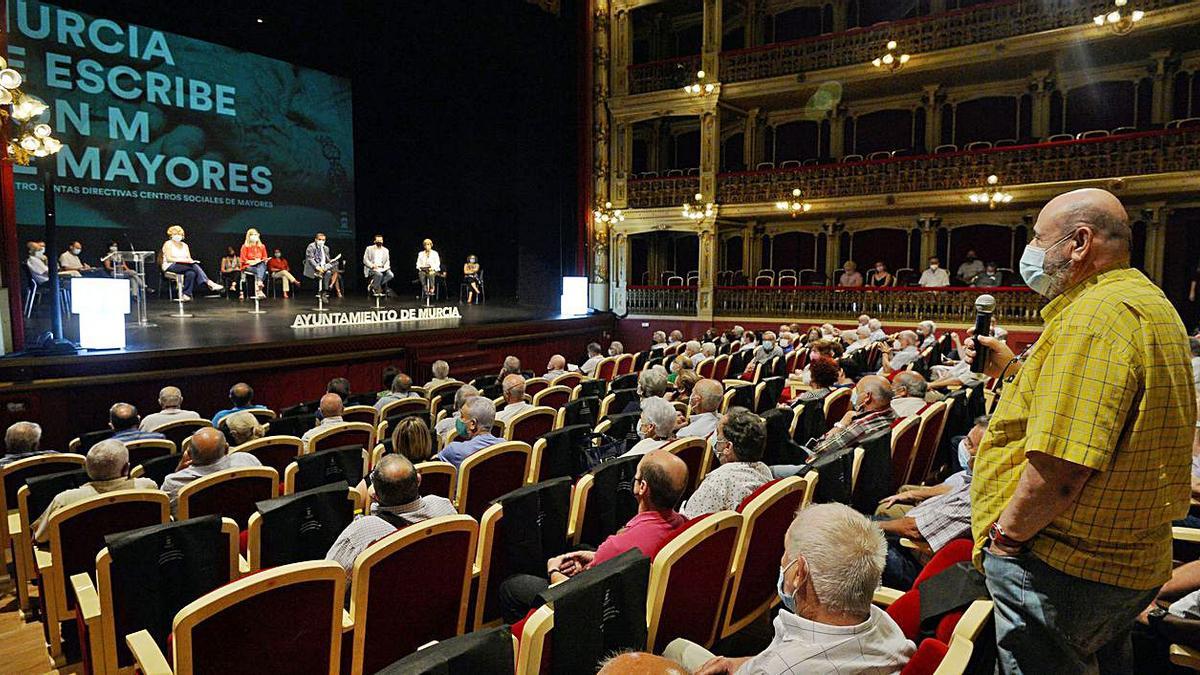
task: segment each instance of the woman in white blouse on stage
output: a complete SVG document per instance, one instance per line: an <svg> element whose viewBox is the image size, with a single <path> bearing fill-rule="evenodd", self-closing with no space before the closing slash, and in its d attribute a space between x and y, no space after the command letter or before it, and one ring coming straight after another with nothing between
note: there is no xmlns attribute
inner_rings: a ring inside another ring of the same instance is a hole
<svg viewBox="0 0 1200 675"><path fill-rule="evenodd" d="M173 225L167 228L168 239L162 246L160 263L163 271L181 275L183 279L183 291L182 300L186 302L191 300L197 284L203 284L213 291L221 291L223 286L212 281L206 275L199 262L192 258L188 244L184 242L185 231L180 225Z"/></svg>

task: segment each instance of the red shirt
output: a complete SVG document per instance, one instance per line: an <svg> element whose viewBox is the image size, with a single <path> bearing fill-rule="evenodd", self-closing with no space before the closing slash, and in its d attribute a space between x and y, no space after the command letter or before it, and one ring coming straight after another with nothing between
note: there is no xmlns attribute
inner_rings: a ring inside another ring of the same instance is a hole
<svg viewBox="0 0 1200 675"><path fill-rule="evenodd" d="M598 548L592 561L588 567L593 567L630 550L636 548L649 558L653 558L675 531L688 521L685 517L673 510L664 512L654 511L643 512L636 515L620 530L606 539Z"/></svg>
<svg viewBox="0 0 1200 675"><path fill-rule="evenodd" d="M269 271L273 272L286 270L290 269L289 264L286 258L278 258L272 257L267 260L267 267Z"/></svg>
<svg viewBox="0 0 1200 675"><path fill-rule="evenodd" d="M266 260L268 256L266 248L264 244L260 243L258 244L245 244L241 247L239 256L243 268L252 260Z"/></svg>

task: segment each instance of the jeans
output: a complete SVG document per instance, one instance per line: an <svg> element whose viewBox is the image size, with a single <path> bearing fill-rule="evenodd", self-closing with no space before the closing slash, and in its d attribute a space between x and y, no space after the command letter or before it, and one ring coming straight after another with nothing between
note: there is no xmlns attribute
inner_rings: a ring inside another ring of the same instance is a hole
<svg viewBox="0 0 1200 675"><path fill-rule="evenodd" d="M390 282L395 277L389 269L381 272L373 272L369 278L370 280L369 284L372 291L380 293L384 292L386 284Z"/></svg>
<svg viewBox="0 0 1200 675"><path fill-rule="evenodd" d="M498 600L501 608L503 620L507 623L512 624L525 617L536 601L537 595L549 588L549 583L546 578L525 574L516 574L504 580L498 589Z"/></svg>
<svg viewBox="0 0 1200 675"><path fill-rule="evenodd" d="M196 285L203 285L208 284L209 280L199 263L172 263L164 270L183 276L183 293L188 296L193 296Z"/></svg>
<svg viewBox="0 0 1200 675"><path fill-rule="evenodd" d="M264 262L246 266L244 272L253 274L260 285L264 282L267 274L267 267L265 262Z"/></svg>
<svg viewBox="0 0 1200 675"><path fill-rule="evenodd" d="M1003 673L1051 673L1058 675L1081 673L1127 673L1133 670L1130 631L1136 617L1155 597L1158 589L1134 590L1081 579L1054 569L1028 552L1012 556L997 556L985 550L983 563L987 586L995 604L994 616L998 651L998 669Z"/></svg>
<svg viewBox="0 0 1200 675"><path fill-rule="evenodd" d="M923 564L918 560L917 554L914 550L906 548L900 544L899 538L888 535L886 560L882 578L883 585L889 588L904 591L910 590L917 577L923 568Z"/></svg>

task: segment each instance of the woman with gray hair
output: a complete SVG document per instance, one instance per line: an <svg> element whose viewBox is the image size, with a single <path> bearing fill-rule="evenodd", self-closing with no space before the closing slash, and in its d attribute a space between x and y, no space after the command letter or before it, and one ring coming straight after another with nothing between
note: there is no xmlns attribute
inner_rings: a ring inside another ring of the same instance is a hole
<svg viewBox="0 0 1200 675"><path fill-rule="evenodd" d="M676 411L673 405L662 398L656 397L652 397L641 400L641 415L638 422L637 431L640 441L622 455L624 457L642 455L652 450L659 449L674 440L677 418Z"/></svg>

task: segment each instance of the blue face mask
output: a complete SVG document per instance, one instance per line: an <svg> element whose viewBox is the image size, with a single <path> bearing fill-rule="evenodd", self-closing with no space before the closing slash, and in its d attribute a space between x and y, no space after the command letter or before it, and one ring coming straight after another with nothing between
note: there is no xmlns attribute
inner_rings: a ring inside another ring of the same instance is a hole
<svg viewBox="0 0 1200 675"><path fill-rule="evenodd" d="M465 437L469 435L469 430L467 424L462 418L455 420L455 427L457 435L461 437Z"/></svg>
<svg viewBox="0 0 1200 675"><path fill-rule="evenodd" d="M970 455L967 448L967 440L965 437L960 443L958 449L958 457L961 467L969 473L970 473L970 467L969 465Z"/></svg>
<svg viewBox="0 0 1200 675"><path fill-rule="evenodd" d="M1046 297L1053 279L1046 273L1044 267L1046 253L1055 247L1073 236L1073 231L1045 249L1040 249L1030 244L1026 246L1019 262L1019 272L1029 288Z"/></svg>
<svg viewBox="0 0 1200 675"><path fill-rule="evenodd" d="M775 346L775 342L767 340L762 343L764 350L769 352L773 350Z"/></svg>
<svg viewBox="0 0 1200 675"><path fill-rule="evenodd" d="M779 574L777 582L777 593L782 602L784 608L790 612L795 613L796 609L795 604L794 592L790 595L786 593L784 586L784 574L792 565L798 562L798 558L787 565L781 568Z"/></svg>
<svg viewBox="0 0 1200 675"><path fill-rule="evenodd" d="M850 398L851 408L858 410L858 402L859 398L857 389L852 389L851 391Z"/></svg>

